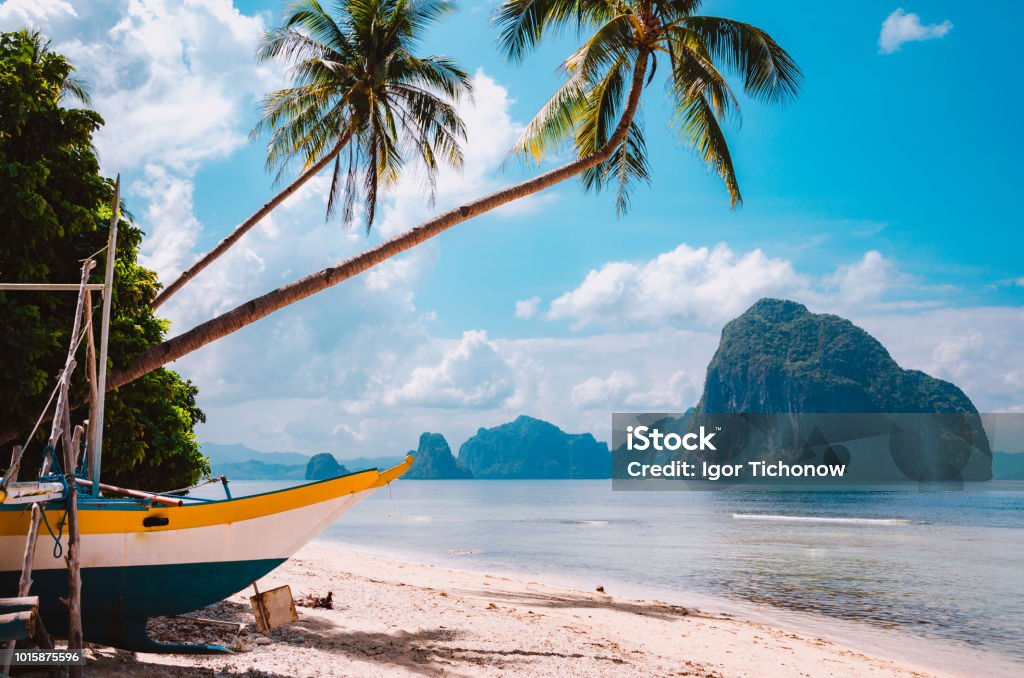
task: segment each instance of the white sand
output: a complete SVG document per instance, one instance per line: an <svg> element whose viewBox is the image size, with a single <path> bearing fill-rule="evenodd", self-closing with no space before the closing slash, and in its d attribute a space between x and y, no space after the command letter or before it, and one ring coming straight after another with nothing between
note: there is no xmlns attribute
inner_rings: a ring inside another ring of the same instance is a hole
<svg viewBox="0 0 1024 678"><path fill-rule="evenodd" d="M939 675L879 657L870 656L823 639L787 632L750 621L705 614L656 601L644 601L490 575L407 563L310 546L259 583L262 590L289 583L296 598L306 593L334 594L334 610L299 608L300 621L275 630L269 640L255 634L246 592L198 614L246 622L247 629L240 641L222 628L177 623L160 625L161 640L235 642L242 651L228 656L151 655L97 648L87 676L190 676L233 675L294 676L752 676L906 676Z"/></svg>

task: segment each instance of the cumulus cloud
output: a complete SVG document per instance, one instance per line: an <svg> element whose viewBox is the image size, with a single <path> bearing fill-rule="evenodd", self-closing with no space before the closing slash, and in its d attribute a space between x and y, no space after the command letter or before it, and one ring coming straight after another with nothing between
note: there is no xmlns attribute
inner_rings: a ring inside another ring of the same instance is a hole
<svg viewBox="0 0 1024 678"><path fill-rule="evenodd" d="M453 407L481 408L496 406L513 393L513 383L508 365L500 356L488 339L486 331L466 331L458 342L447 351L437 365L414 368L408 381L398 388L388 393L383 399L386 404L408 404L435 407Z"/></svg>
<svg viewBox="0 0 1024 678"><path fill-rule="evenodd" d="M515 303L515 317L521 319L531 319L536 315L541 299L537 295L524 300L520 300Z"/></svg>
<svg viewBox="0 0 1024 678"><path fill-rule="evenodd" d="M797 273L789 261L768 256L759 248L738 256L726 244L696 248L683 244L646 262L612 262L590 272L580 286L560 296L550 304L549 318L571 320L576 328L597 324L619 326L636 323L655 324L678 318L694 319L704 324L720 323L736 315L758 299L767 296L789 295L808 288L809 280Z"/></svg>
<svg viewBox="0 0 1024 678"><path fill-rule="evenodd" d="M203 161L225 157L246 143L248 126L254 121L254 101L277 82L273 70L255 65L254 55L260 35L266 28L261 17L245 15L235 8L230 0L198 0L184 4L155 0L130 0L126 3L106 1L90 6L91 15L71 27L54 31L58 51L65 52L91 86L95 108L104 116L107 124L95 137L105 172L128 172L156 162L188 175Z"/></svg>
<svg viewBox="0 0 1024 678"><path fill-rule="evenodd" d="M866 252L861 260L849 265L840 266L837 271L826 279L826 285L834 287L838 293L845 301L857 303L879 299L887 291L899 285L909 282L909 276L900 273L893 262L885 257L877 250Z"/></svg>
<svg viewBox="0 0 1024 678"><path fill-rule="evenodd" d="M591 377L571 388L570 399L573 404L581 408L599 408L607 412L622 411L683 411L697 403L703 382L703 371L672 370L663 376L643 375L643 379L631 371L615 370L606 377Z"/></svg>
<svg viewBox="0 0 1024 678"><path fill-rule="evenodd" d="M53 20L57 20L63 17L74 17L78 16L73 6L65 0L8 0L0 4L0 22L9 27L17 28L23 25L35 27Z"/></svg>
<svg viewBox="0 0 1024 678"><path fill-rule="evenodd" d="M906 13L903 8L898 8L883 21L878 42L881 53L888 54L896 52L907 42L922 41L944 37L952 30L953 24L948 20L933 24L922 24L919 15L915 13Z"/></svg>
<svg viewBox="0 0 1024 678"><path fill-rule="evenodd" d="M574 330L597 326L623 328L637 325L656 326L674 324L717 326L738 315L761 297L782 297L800 301L814 308L838 312L862 310L905 309L934 306L939 300L897 298L913 292L926 297L944 290L917 285L913 276L899 271L894 261L872 249L852 263L839 266L833 273L818 277L798 272L790 260L768 256L761 248L738 254L723 242L712 248L695 248L685 244L644 262L614 261L589 272L579 286L559 296L550 303L547 318L570 321Z"/></svg>
<svg viewBox="0 0 1024 678"><path fill-rule="evenodd" d="M911 313L852 316L855 322L881 341L901 366L921 370L933 376L954 382L968 395L982 412L1024 411L1024 383L1019 379L1024 372L1024 352L1020 348L1024 343L1024 307L968 307L958 308L926 309Z"/></svg>
<svg viewBox="0 0 1024 678"><path fill-rule="evenodd" d="M144 201L145 207L141 217L149 234L140 263L156 271L161 280L169 280L190 262L202 226L193 214L193 182L170 173L163 165L151 164L144 169L143 178L132 183L128 189Z"/></svg>

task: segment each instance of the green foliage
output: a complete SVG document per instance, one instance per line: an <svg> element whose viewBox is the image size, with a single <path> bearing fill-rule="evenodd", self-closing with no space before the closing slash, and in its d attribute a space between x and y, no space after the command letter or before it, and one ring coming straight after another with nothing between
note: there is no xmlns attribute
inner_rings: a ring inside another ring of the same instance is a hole
<svg viewBox="0 0 1024 678"><path fill-rule="evenodd" d="M298 0L288 10L284 25L266 34L259 55L260 60L280 59L289 65L295 86L268 94L263 105L264 117L253 133L270 132L267 167L283 170L293 161L299 160L307 170L340 145L343 149L335 161L327 212L329 218L341 201L343 223L351 222L358 198L363 199L367 231L373 224L379 189L395 185L409 154L421 164L432 195L439 163L461 168L463 157L460 145L465 139L465 128L452 103L471 90L468 74L445 56L416 56L415 49L429 26L452 11L453 5L442 0L344 0L336 4L333 16L316 0Z"/></svg>
<svg viewBox="0 0 1024 678"><path fill-rule="evenodd" d="M106 246L114 184L101 176L91 137L104 121L94 111L63 107L65 97L88 98L65 58L50 51L41 36L23 31L0 34L0 228L0 280L7 282L78 282L81 260ZM197 387L167 369L160 369L108 395L102 480L147 489L169 489L189 484L209 469L201 454L192 429L205 418L196 404ZM66 354L76 298L73 293L0 292L0 430L14 429L26 436L50 394ZM136 264L143 233L126 217L122 217L119 230L110 336L110 365L125 365L139 353L162 342L169 324L153 315L150 305L160 285L154 273ZM87 397L83 348L73 380L72 402L83 403ZM91 281L102 282L102 256ZM85 407L74 411L75 421L87 417ZM99 307L101 295L93 295L94 306ZM31 451L38 460L38 445Z"/></svg>
<svg viewBox="0 0 1024 678"><path fill-rule="evenodd" d="M621 117L637 64L650 85L659 63L668 63L667 92L673 116L672 126L681 143L691 148L706 166L716 172L726 185L733 207L743 202L722 124L739 113L738 102L722 71L738 75L748 96L766 103L781 103L796 96L802 76L794 60L763 29L733 20L699 15L700 0L628 0L612 3L601 0L505 0L494 15L500 31L500 45L510 59L519 63L546 35L570 29L590 36L562 65L565 81L529 124L512 150L517 155L539 162L570 142L578 159L599 152L610 140ZM596 192L611 184L617 188L616 209L621 216L628 208L630 190L637 182L649 183L650 174L642 126L634 119L623 142L606 161L585 171L581 178L585 189Z"/></svg>

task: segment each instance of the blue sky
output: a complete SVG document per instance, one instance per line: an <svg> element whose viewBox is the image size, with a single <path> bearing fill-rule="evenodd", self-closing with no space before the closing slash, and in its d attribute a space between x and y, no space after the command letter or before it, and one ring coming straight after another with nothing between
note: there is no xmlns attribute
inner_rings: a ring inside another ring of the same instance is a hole
<svg viewBox="0 0 1024 678"><path fill-rule="evenodd" d="M1024 266L1020 264L1019 159L1024 153L1015 57L1010 54L1024 10L1012 2L971 5L950 2L774 3L726 0L706 4L705 13L729 16L764 27L795 56L807 79L797 102L774 109L743 99L743 125L729 134L746 204L732 212L723 186L667 133L663 91L657 79L645 94L644 116L653 169L653 185L637 189L629 216L616 220L611 195L587 196L571 183L510 209L463 225L410 255L295 307L175 365L199 383L210 420L201 437L265 449L332 450L343 456L405 450L422 430L440 430L456 448L474 429L528 413L604 437L614 410L673 409L694 404L721 325L761 295L785 296L851 318L880 338L900 363L959 383L983 410L1024 410ZM273 194L259 145L246 140L260 94L285 82L279 68L255 65L251 56L258 35L279 20L279 2L211 0L100 0L89 2L7 0L0 4L0 27L39 26L80 66L108 123L97 141L105 171L125 176L129 206L149 235L143 253L166 281ZM410 181L388 199L377 231L369 237L322 221L324 183L314 183L165 308L177 332L273 287L337 261L433 214ZM465 173L441 178L438 210L535 171L499 166L511 141L557 84L556 66L574 47L573 35L551 41L519 67L501 59L489 21L493 3L466 3L424 41L423 52L450 54L476 75L477 96L464 112L471 131Z"/></svg>

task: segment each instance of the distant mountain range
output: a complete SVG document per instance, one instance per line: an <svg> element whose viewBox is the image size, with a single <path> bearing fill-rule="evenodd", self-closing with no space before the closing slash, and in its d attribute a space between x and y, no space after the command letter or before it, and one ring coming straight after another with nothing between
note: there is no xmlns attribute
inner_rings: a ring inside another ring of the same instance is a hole
<svg viewBox="0 0 1024 678"><path fill-rule="evenodd" d="M724 327L718 349L709 366L700 402L678 421L682 428L713 414L738 412L753 413L977 413L973 404L960 388L919 371L901 369L880 342L849 321L834 315L815 314L799 303L764 298ZM481 428L454 453L441 433L422 433L407 479L551 479L611 477L611 456L607 446L588 433L570 434L541 419L521 415L514 421L491 428ZM311 457L297 452L259 452L240 445L203 444L203 450L211 459L214 472L238 479L299 479L323 475L335 467L320 454L317 470L306 471ZM966 469L964 479L1024 478L1024 455L995 453L995 464ZM401 455L343 460L346 469L385 468L401 463ZM978 443L989 449L983 430Z"/></svg>
<svg viewBox="0 0 1024 678"><path fill-rule="evenodd" d="M437 433L423 433L418 449L410 452L417 460L405 477L423 479L581 479L610 478L611 460L607 444L597 441L590 433L576 434L566 433L550 422L526 416L520 416L512 422L491 428L482 428L461 446L457 460L444 437Z"/></svg>
<svg viewBox="0 0 1024 678"><path fill-rule="evenodd" d="M202 452L211 459L212 475L226 475L229 479L244 480L298 480L307 479L307 472L310 462L314 459L311 455L297 452L265 452L254 450L241 444L202 443ZM343 460L343 469L362 470L372 468L388 468L401 463L403 456L397 455L370 458L364 457ZM322 464L326 464L326 460L321 460L311 472L315 475L323 475Z"/></svg>

